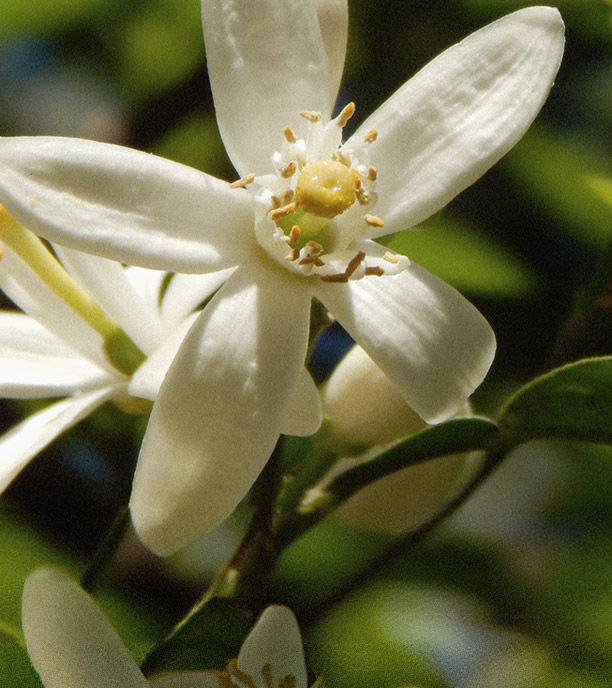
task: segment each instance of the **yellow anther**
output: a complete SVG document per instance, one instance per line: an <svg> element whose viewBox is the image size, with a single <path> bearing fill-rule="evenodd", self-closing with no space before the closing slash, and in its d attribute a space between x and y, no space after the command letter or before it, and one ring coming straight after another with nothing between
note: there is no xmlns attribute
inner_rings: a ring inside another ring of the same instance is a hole
<svg viewBox="0 0 612 688"><path fill-rule="evenodd" d="M289 164L280 171L280 175L281 177L286 179L290 177L295 173L296 169L296 164L293 160Z"/></svg>
<svg viewBox="0 0 612 688"><path fill-rule="evenodd" d="M365 214L364 218L367 224L373 227L380 228L384 226L384 221L378 217L370 214Z"/></svg>
<svg viewBox="0 0 612 688"><path fill-rule="evenodd" d="M337 161L341 163L347 167L350 167L350 161L345 155L338 151L336 151L332 154L331 159Z"/></svg>
<svg viewBox="0 0 612 688"><path fill-rule="evenodd" d="M293 262L299 258L299 249L295 248L291 249L290 253L285 256L285 260L289 262Z"/></svg>
<svg viewBox="0 0 612 688"><path fill-rule="evenodd" d="M270 199L270 206L266 212L266 214L269 214L276 209L280 208L281 204L281 201L275 196L271 196Z"/></svg>
<svg viewBox="0 0 612 688"><path fill-rule="evenodd" d="M249 173L243 177L229 184L230 188L242 188L253 182L255 178L255 173Z"/></svg>
<svg viewBox="0 0 612 688"><path fill-rule="evenodd" d="M314 111L307 111L305 110L298 113L303 117L312 123L320 122L322 116L320 112Z"/></svg>
<svg viewBox="0 0 612 688"><path fill-rule="evenodd" d="M283 193L283 194L280 205L284 206L287 205L293 201L294 195L294 190L290 189Z"/></svg>
<svg viewBox="0 0 612 688"><path fill-rule="evenodd" d="M397 264L399 261L397 255L389 251L388 251L383 255L383 260L393 264Z"/></svg>
<svg viewBox="0 0 612 688"><path fill-rule="evenodd" d="M365 271L365 275L367 276L372 275L378 276L382 276L385 274L383 269L377 266L373 266L375 267L366 267Z"/></svg>
<svg viewBox="0 0 612 688"><path fill-rule="evenodd" d="M341 213L353 204L355 197L355 183L353 171L338 161L329 159L321 160L306 167L301 171L298 177L295 192L295 199L298 205L306 212L319 217L332 218Z"/></svg>
<svg viewBox="0 0 612 688"><path fill-rule="evenodd" d="M296 138L294 133L290 127L289 126L285 126L283 131L286 141L290 143L295 143L297 139Z"/></svg>
<svg viewBox="0 0 612 688"><path fill-rule="evenodd" d="M355 106L354 102L349 102L343 109L339 115L336 119L336 124L342 129L353 115L355 111Z"/></svg>
<svg viewBox="0 0 612 688"><path fill-rule="evenodd" d="M274 221L291 214L297 210L298 206L299 205L295 202L289 204L275 209L270 212L270 218Z"/></svg>
<svg viewBox="0 0 612 688"><path fill-rule="evenodd" d="M364 137L365 142L369 144L376 140L378 134L377 130L373 129L366 133Z"/></svg>
<svg viewBox="0 0 612 688"><path fill-rule="evenodd" d="M371 165L368 169L367 176L368 180L373 181L375 181L377 177L377 171L376 167L372 166Z"/></svg>
<svg viewBox="0 0 612 688"><path fill-rule="evenodd" d="M297 225L293 225L290 231L289 238L289 244L292 244L299 240L301 233L301 228Z"/></svg>

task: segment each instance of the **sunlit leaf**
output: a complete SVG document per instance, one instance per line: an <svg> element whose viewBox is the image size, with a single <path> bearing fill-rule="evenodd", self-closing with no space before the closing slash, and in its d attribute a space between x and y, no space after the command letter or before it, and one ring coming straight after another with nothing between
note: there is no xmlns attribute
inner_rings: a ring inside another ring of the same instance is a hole
<svg viewBox="0 0 612 688"><path fill-rule="evenodd" d="M443 214L419 228L404 231L385 238L382 242L394 251L404 254L462 292L468 294L498 298L521 297L533 292L537 287L537 279L528 266L520 261L508 250L474 226L450 216Z"/></svg>
<svg viewBox="0 0 612 688"><path fill-rule="evenodd" d="M513 177L525 196L535 202L540 210L548 215L557 225L559 230L571 235L588 247L598 250L605 248L612 240L612 209L593 184L593 178L609 177L612 172L612 165L607 157L579 143L547 131L541 126L532 128L516 147L504 158L501 164Z"/></svg>
<svg viewBox="0 0 612 688"><path fill-rule="evenodd" d="M106 14L114 3L110 0L48 0L43 4L26 0L11 0L2 4L0 27L0 35L13 35L21 33L37 33L66 28L70 24L75 24L93 16Z"/></svg>
<svg viewBox="0 0 612 688"><path fill-rule="evenodd" d="M607 356L579 361L554 370L532 381L519 390L510 400L500 414L499 423L500 431L514 443L540 438L555 437L570 439L579 439L612 444L612 357Z"/></svg>

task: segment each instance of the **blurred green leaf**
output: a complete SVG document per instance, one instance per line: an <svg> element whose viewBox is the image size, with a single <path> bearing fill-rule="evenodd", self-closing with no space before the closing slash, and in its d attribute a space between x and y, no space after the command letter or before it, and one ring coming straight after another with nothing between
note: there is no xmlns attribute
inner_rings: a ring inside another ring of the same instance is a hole
<svg viewBox="0 0 612 688"><path fill-rule="evenodd" d="M0 683L3 688L42 688L42 684L38 678L30 663L25 647L21 644L12 632L0 626Z"/></svg>
<svg viewBox="0 0 612 688"><path fill-rule="evenodd" d="M160 673L181 670L187 671L223 668L230 659L237 656L243 641L254 622L247 613L235 601L225 598L213 598L202 607L173 637L157 646L147 657L142 666L143 672L148 676Z"/></svg>
<svg viewBox="0 0 612 688"><path fill-rule="evenodd" d="M512 176L526 198L531 198L558 226L560 230L574 237L588 247L598 250L606 248L612 240L612 211L609 204L593 184L593 179L611 177L612 167L609 159L600 151L596 151L581 143L547 131L542 125L532 127L519 143L500 163Z"/></svg>
<svg viewBox="0 0 612 688"><path fill-rule="evenodd" d="M204 60L204 47L202 35L199 3L186 3L179 0L167 0L147 5L146 10L133 14L130 19L122 28L122 33L118 49L121 82L126 91L132 97L141 98L155 95L178 83L193 71L199 63Z"/></svg>
<svg viewBox="0 0 612 688"><path fill-rule="evenodd" d="M12 35L22 33L37 33L66 29L68 25L77 23L96 15L107 14L115 3L111 0L46 0L45 5L29 0L10 0L10 2L3 2L0 12L0 35Z"/></svg>
<svg viewBox="0 0 612 688"><path fill-rule="evenodd" d="M407 255L410 259L426 268L461 291L472 295L502 298L514 297L519 298L531 293L537 288L537 279L528 266L520 261L508 250L474 226L450 216L443 214L418 228L406 230L382 239L381 243L394 251Z"/></svg>
<svg viewBox="0 0 612 688"><path fill-rule="evenodd" d="M612 443L612 357L607 356L579 361L554 370L528 383L512 397L501 412L498 423L500 431L513 442L522 442L539 438L556 437L570 439L581 439L595 442Z"/></svg>

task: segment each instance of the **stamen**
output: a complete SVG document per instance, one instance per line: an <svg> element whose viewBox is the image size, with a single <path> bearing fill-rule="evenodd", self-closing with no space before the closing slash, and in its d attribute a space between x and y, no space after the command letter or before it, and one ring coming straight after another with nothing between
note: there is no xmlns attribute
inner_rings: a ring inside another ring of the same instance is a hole
<svg viewBox="0 0 612 688"><path fill-rule="evenodd" d="M368 169L367 176L368 180L373 181L375 181L377 177L377 170L374 166L370 166Z"/></svg>
<svg viewBox="0 0 612 688"><path fill-rule="evenodd" d="M279 688L296 688L297 683L296 682L296 677L293 675L287 675L284 679L280 679L278 685Z"/></svg>
<svg viewBox="0 0 612 688"><path fill-rule="evenodd" d="M369 275L382 276L385 274L383 269L377 266L373 266L375 267L366 267L365 272L365 276Z"/></svg>
<svg viewBox="0 0 612 688"><path fill-rule="evenodd" d="M305 110L298 113L303 117L312 123L320 122L322 116L320 112L314 111L307 111Z"/></svg>
<svg viewBox="0 0 612 688"><path fill-rule="evenodd" d="M281 205L285 206L292 202L294 197L294 192L292 189L288 189L283 195L281 201Z"/></svg>
<svg viewBox="0 0 612 688"><path fill-rule="evenodd" d="M331 159L341 163L342 164L347 167L350 168L350 161L344 154L339 151L334 151L336 152L332 153Z"/></svg>
<svg viewBox="0 0 612 688"><path fill-rule="evenodd" d="M281 206L281 201L275 196L271 196L270 199L270 206L266 212L266 214L268 214L277 209Z"/></svg>
<svg viewBox="0 0 612 688"><path fill-rule="evenodd" d="M339 115L336 119L336 124L342 129L353 115L355 111L355 106L354 102L349 102L343 109Z"/></svg>
<svg viewBox="0 0 612 688"><path fill-rule="evenodd" d="M261 670L261 675L264 681L266 688L273 688L273 679L272 668L270 663L265 663Z"/></svg>
<svg viewBox="0 0 612 688"><path fill-rule="evenodd" d="M226 670L230 675L236 678L243 683L245 688L258 688L256 682L250 675L238 668L237 663L237 659L233 658L227 665Z"/></svg>
<svg viewBox="0 0 612 688"><path fill-rule="evenodd" d="M255 177L255 173L249 173L243 177L229 184L230 188L243 188L254 181Z"/></svg>
<svg viewBox="0 0 612 688"><path fill-rule="evenodd" d="M399 260L397 256L389 251L388 251L383 255L383 260L385 260L390 263L395 264L399 263Z"/></svg>
<svg viewBox="0 0 612 688"><path fill-rule="evenodd" d="M275 209L270 212L270 216L273 221L276 221L281 218L291 214L296 211L298 207L297 203L294 202L289 204Z"/></svg>
<svg viewBox="0 0 612 688"><path fill-rule="evenodd" d="M287 166L280 171L280 175L281 177L286 179L290 177L295 173L296 169L296 163L292 160Z"/></svg>
<svg viewBox="0 0 612 688"><path fill-rule="evenodd" d="M318 267L324 266L325 264L320 258L316 257L311 257L309 256L302 259L297 264L301 266L304 265L314 265Z"/></svg>
<svg viewBox="0 0 612 688"><path fill-rule="evenodd" d="M375 141L378 135L378 134L377 130L373 129L366 133L366 134L364 138L365 142L369 144Z"/></svg>
<svg viewBox="0 0 612 688"><path fill-rule="evenodd" d="M292 130L289 126L285 126L284 131L284 136L287 142L291 143L295 143L297 139L296 139L295 135Z"/></svg>
<svg viewBox="0 0 612 688"><path fill-rule="evenodd" d="M297 225L293 225L290 231L289 238L289 244L292 244L296 242L300 238L301 232L301 228Z"/></svg>
<svg viewBox="0 0 612 688"><path fill-rule="evenodd" d="M384 221L376 216L369 214L365 214L364 218L367 224L373 227L378 228L384 227Z"/></svg>
<svg viewBox="0 0 612 688"><path fill-rule="evenodd" d="M366 256L365 252L360 251L350 260L344 272L331 275L322 276L321 281L340 283L346 283L359 266ZM366 267L366 275L368 269Z"/></svg>
<svg viewBox="0 0 612 688"><path fill-rule="evenodd" d="M323 246L317 242L310 240L312 241L308 241L304 248L308 250L308 257L314 257L323 254L324 250Z"/></svg>
<svg viewBox="0 0 612 688"><path fill-rule="evenodd" d="M291 249L290 253L285 256L285 260L289 262L293 262L299 258L299 249L295 248Z"/></svg>

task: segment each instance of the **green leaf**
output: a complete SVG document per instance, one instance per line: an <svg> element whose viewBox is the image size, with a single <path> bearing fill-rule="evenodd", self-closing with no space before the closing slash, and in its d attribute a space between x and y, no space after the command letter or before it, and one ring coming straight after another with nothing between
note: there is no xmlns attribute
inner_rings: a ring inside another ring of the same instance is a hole
<svg viewBox="0 0 612 688"><path fill-rule="evenodd" d="M478 450L486 448L497 434L497 426L492 420L480 417L455 418L440 424L431 426L400 441L374 458L347 471L331 482L326 491L344 499L373 481L400 469L442 456Z"/></svg>
<svg viewBox="0 0 612 688"><path fill-rule="evenodd" d="M531 199L557 224L560 230L574 237L588 247L597 250L605 249L612 240L612 211L594 180L611 177L612 171L609 158L579 142L551 133L541 126L533 127L512 151L506 155L501 164L506 171L510 173L526 198Z"/></svg>
<svg viewBox="0 0 612 688"><path fill-rule="evenodd" d="M409 229L384 238L380 241L390 249L407 256L462 292L480 296L504 298L513 297L518 298L532 293L537 287L537 278L527 265L521 262L506 249L472 224L461 221L446 214L442 214L416 229Z"/></svg>
<svg viewBox="0 0 612 688"><path fill-rule="evenodd" d="M18 639L18 635L9 628L0 626L0 684L4 688L42 688L42 684L38 678L30 663L26 649Z"/></svg>
<svg viewBox="0 0 612 688"><path fill-rule="evenodd" d="M64 30L68 27L101 15L109 14L114 3L110 0L47 0L44 5L34 3L29 0L12 0L8 2L3 2L0 25L0 35L9 36L24 33L41 33L56 30Z"/></svg>
<svg viewBox="0 0 612 688"><path fill-rule="evenodd" d="M181 670L186 671L217 669L224 667L230 659L237 656L242 643L253 623L253 619L235 601L224 598L214 598L209 601L176 633L170 638L156 647L147 657L141 668L148 677L157 673Z"/></svg>
<svg viewBox="0 0 612 688"><path fill-rule="evenodd" d="M513 444L535 439L553 437L584 440L612 444L612 357L607 356L579 361L554 370L532 381L519 390L508 402L499 417L499 430Z"/></svg>

